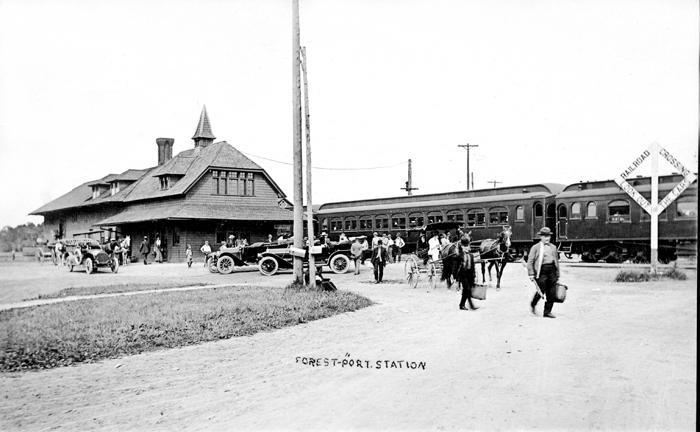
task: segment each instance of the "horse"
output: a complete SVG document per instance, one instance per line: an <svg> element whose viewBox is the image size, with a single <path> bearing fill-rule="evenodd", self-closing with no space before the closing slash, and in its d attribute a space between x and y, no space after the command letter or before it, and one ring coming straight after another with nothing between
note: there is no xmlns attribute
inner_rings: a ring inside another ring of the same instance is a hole
<svg viewBox="0 0 700 432"><path fill-rule="evenodd" d="M483 240L479 247L481 262L482 279L485 284L485 278L486 260L490 260L488 269L489 275L489 281L491 281L491 268L496 265L497 279L497 290L500 290L500 283L503 271L510 256L508 252L511 244L511 238L512 234L511 227L507 225L502 231L496 239L491 239Z"/></svg>
<svg viewBox="0 0 700 432"><path fill-rule="evenodd" d="M469 244L471 241L471 231L463 235L461 239L457 241L444 246L441 250L442 264L442 268L441 281L446 281L449 290L455 281L459 282L459 272L463 265L464 253L469 254Z"/></svg>

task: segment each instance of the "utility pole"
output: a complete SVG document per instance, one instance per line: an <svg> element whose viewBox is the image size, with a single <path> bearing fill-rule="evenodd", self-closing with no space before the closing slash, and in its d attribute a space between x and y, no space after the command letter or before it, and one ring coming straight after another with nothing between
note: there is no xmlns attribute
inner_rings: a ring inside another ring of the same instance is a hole
<svg viewBox="0 0 700 432"><path fill-rule="evenodd" d="M409 196L412 195L412 191L414 190L418 190L418 188L413 188L412 185L412 161L410 158L408 161L408 180L405 184L405 188L401 188L399 189L406 190Z"/></svg>
<svg viewBox="0 0 700 432"><path fill-rule="evenodd" d="M293 243L296 248L303 248L303 192L302 139L301 93L300 70L300 36L299 13L299 0L292 0L293 12L293 41L292 45L293 77L293 193L294 206L293 215L293 228L294 234ZM294 282L303 284L303 258L295 256L293 260L293 264Z"/></svg>
<svg viewBox="0 0 700 432"><path fill-rule="evenodd" d="M474 187L474 175L475 174L471 173L471 188L473 191Z"/></svg>
<svg viewBox="0 0 700 432"><path fill-rule="evenodd" d="M487 181L487 183L492 183L495 185L493 186L495 189L497 183L498 184L502 183L503 182L497 181Z"/></svg>
<svg viewBox="0 0 700 432"><path fill-rule="evenodd" d="M470 148L478 147L478 145L472 145L468 143L469 144L463 145L458 145L458 147L466 148L467 152L467 190L471 189L470 188L469 186L470 174ZM473 188L473 179L472 181L472 190Z"/></svg>
<svg viewBox="0 0 700 432"><path fill-rule="evenodd" d="M314 245L314 231L313 220L312 197L312 165L310 135L310 116L308 90L307 67L308 67L305 47L301 47L301 53L302 61L301 65L303 73L304 91L304 106L306 133L306 162L307 168L306 172L307 192L307 234L309 241L308 252L309 280L308 287L311 288L315 286L315 258L312 253L312 249Z"/></svg>

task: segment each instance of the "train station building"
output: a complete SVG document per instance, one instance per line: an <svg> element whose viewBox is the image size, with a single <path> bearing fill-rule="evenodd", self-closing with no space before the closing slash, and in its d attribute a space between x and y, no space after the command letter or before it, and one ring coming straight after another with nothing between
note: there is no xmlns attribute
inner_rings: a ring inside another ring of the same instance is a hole
<svg viewBox="0 0 700 432"><path fill-rule="evenodd" d="M157 138L157 166L144 169L131 169L119 174L109 174L101 178L81 184L74 189L31 213L44 216L44 225L60 238L88 237L103 241L110 237L131 235L133 255L145 235L152 244L159 235L165 259L172 261L184 261L186 246L190 244L196 257L204 241L209 241L213 249L231 235L247 239L249 243L266 240L269 234L276 236L282 232L291 231L293 216L290 203L281 189L265 170L225 141L216 142L205 106L194 133L194 147L172 156L173 138Z"/></svg>

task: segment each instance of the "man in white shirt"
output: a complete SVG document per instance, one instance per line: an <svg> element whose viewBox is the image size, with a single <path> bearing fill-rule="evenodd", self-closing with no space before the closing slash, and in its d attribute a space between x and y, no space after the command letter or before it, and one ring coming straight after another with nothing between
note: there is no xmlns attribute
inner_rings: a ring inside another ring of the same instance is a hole
<svg viewBox="0 0 700 432"><path fill-rule="evenodd" d="M212 251L208 241L205 241L205 244L201 247L200 251L205 255L204 265L206 268L208 258Z"/></svg>
<svg viewBox="0 0 700 432"><path fill-rule="evenodd" d="M401 238L401 233L397 233L395 242L396 256L398 262L401 262L402 249L405 245L405 243L402 237Z"/></svg>
<svg viewBox="0 0 700 432"><path fill-rule="evenodd" d="M433 232L433 235L428 242L429 246L429 252L428 252L430 256L433 261L437 261L440 256L440 240L437 232Z"/></svg>

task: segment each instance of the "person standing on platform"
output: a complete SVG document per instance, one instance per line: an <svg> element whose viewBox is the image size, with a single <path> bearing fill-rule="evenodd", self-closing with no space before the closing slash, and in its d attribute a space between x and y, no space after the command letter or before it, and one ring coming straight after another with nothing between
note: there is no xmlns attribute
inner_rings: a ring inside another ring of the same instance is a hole
<svg viewBox="0 0 700 432"><path fill-rule="evenodd" d="M364 265L364 261L366 260L367 256L369 253L369 244L367 239L366 236L363 240L361 245L362 249L362 255L361 264Z"/></svg>
<svg viewBox="0 0 700 432"><path fill-rule="evenodd" d="M208 241L205 241L205 244L201 247L200 251L204 254L205 258L204 261L204 267L206 267L208 258L212 251L211 246L210 246Z"/></svg>
<svg viewBox="0 0 700 432"><path fill-rule="evenodd" d="M139 253L141 253L143 260L144 265L147 265L147 259L149 252L150 254L150 249L147 236L144 236L144 238L140 246Z"/></svg>
<svg viewBox="0 0 700 432"><path fill-rule="evenodd" d="M428 261L429 257L428 250L429 252L429 244L426 238L426 234L421 234L419 239L417 243L416 253L419 258L423 258L424 265L426 265Z"/></svg>
<svg viewBox="0 0 700 432"><path fill-rule="evenodd" d="M553 302L552 300L555 292L557 282L559 278L559 271L558 254L556 246L550 243L552 232L548 227L544 227L537 232L540 238L540 242L532 246L528 258L527 269L530 280L536 283L540 290L534 296L530 305L533 314L536 314L536 306L542 295L545 297L544 318L557 318L552 314Z"/></svg>
<svg viewBox="0 0 700 432"><path fill-rule="evenodd" d="M188 244L186 250L186 259L188 267L188 268L192 266L193 260L191 245Z"/></svg>
<svg viewBox="0 0 700 432"><path fill-rule="evenodd" d="M359 276L360 272L360 265L362 258L363 252L363 248L360 243L358 238L355 238L350 250L353 260L355 264L355 270L354 274Z"/></svg>
<svg viewBox="0 0 700 432"><path fill-rule="evenodd" d="M395 247L397 262L401 262L402 249L405 245L405 243L401 235L401 233L397 233L395 243Z"/></svg>
<svg viewBox="0 0 700 432"><path fill-rule="evenodd" d="M162 263L163 259L161 249L161 241L159 236L156 236L155 245L154 243L155 258L155 262L160 263Z"/></svg>
<svg viewBox="0 0 700 432"><path fill-rule="evenodd" d="M440 256L440 249L441 243L436 230L428 242L429 248L429 255L432 260L435 261L439 260Z"/></svg>
<svg viewBox="0 0 700 432"><path fill-rule="evenodd" d="M388 259L388 254L384 245L383 242L379 241L378 245L373 251L371 261L374 268L374 272L375 282L377 284L381 283L383 278L383 271Z"/></svg>
<svg viewBox="0 0 700 432"><path fill-rule="evenodd" d="M391 233L387 233L386 236L386 240L385 245L387 249L388 259L388 263L393 263L394 261L393 253L394 247L394 242L391 236Z"/></svg>

